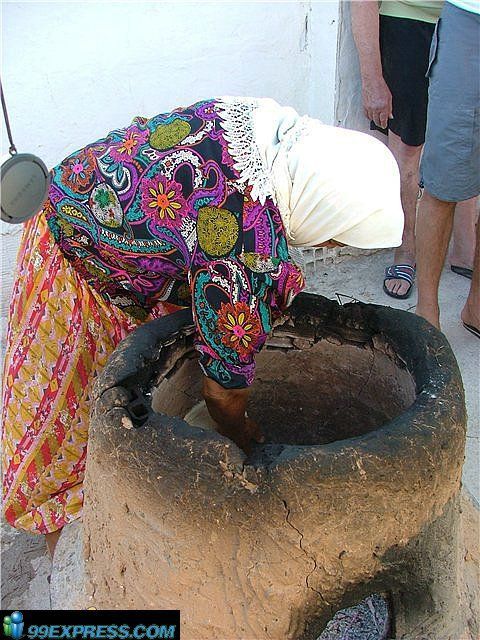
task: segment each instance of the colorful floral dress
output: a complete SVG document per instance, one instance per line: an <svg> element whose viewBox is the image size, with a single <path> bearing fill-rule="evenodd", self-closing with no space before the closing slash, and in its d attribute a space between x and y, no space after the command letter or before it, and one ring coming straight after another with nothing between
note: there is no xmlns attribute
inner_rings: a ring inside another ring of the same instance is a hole
<svg viewBox="0 0 480 640"><path fill-rule="evenodd" d="M246 387L254 378L254 354L262 347L275 319L303 286L302 272L290 259L282 222L253 143L249 117L254 105L244 101L222 104L211 100L149 119L137 118L125 129L120 129L68 157L53 170L53 180L44 210L25 224L18 255L16 277L9 311L2 410L3 511L8 522L18 529L41 534L56 531L82 514L83 484L88 439L91 386L117 344L143 322L166 315L185 305L192 305L197 329L197 346L204 372L225 387Z"/></svg>
<svg viewBox="0 0 480 640"><path fill-rule="evenodd" d="M227 388L242 388L251 384L254 376L254 356L262 347L275 319L288 305L304 284L301 270L291 259L279 210L274 203L274 194L261 192L261 165L248 126L248 115L255 104L241 99L236 102L205 101L148 119L136 117L129 127L112 131L104 138L71 155L55 168L45 213L51 231L62 252L76 270L109 304L117 306L136 319L143 320L159 301L192 306L197 329L196 345L204 373Z"/></svg>

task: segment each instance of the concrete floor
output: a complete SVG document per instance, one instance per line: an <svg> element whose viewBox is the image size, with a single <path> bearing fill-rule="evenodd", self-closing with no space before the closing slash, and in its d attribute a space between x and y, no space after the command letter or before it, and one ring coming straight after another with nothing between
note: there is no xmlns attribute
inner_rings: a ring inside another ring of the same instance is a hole
<svg viewBox="0 0 480 640"><path fill-rule="evenodd" d="M478 510L480 503L479 468L479 384L480 340L466 331L461 324L459 315L469 290L470 280L452 273L447 264L442 277L440 299L442 311L442 327L457 358L464 381L468 414L468 430L465 462L463 476L464 484ZM349 301L348 296L364 302L390 306L414 313L416 292L407 300L396 300L383 293L382 284L384 267L392 262L393 252L383 251L354 257L340 256L325 250L326 260L307 264L307 290L333 298L340 294L344 303ZM50 563L47 557L43 536L33 536L17 532L2 522L2 609L39 609L50 608L50 592L48 578L50 571Z"/></svg>

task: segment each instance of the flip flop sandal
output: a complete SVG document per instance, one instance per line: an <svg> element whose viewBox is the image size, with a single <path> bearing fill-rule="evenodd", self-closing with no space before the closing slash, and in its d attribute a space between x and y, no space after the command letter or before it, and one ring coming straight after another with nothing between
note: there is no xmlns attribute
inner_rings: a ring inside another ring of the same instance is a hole
<svg viewBox="0 0 480 640"><path fill-rule="evenodd" d="M454 265L451 265L451 271L459 275L461 275L467 278L472 279L473 270L469 268L462 267Z"/></svg>
<svg viewBox="0 0 480 640"><path fill-rule="evenodd" d="M391 297L399 299L405 299L410 296L414 281L415 280L416 266L412 266L407 264L399 264L397 265L391 265L385 269L385 275L383 285L384 292ZM410 285L405 293L400 295L392 292L386 287L386 281L392 279L400 279L405 281Z"/></svg>
<svg viewBox="0 0 480 640"><path fill-rule="evenodd" d="M463 322L463 325L465 329L477 337L480 338L480 330L478 329L474 326Z"/></svg>

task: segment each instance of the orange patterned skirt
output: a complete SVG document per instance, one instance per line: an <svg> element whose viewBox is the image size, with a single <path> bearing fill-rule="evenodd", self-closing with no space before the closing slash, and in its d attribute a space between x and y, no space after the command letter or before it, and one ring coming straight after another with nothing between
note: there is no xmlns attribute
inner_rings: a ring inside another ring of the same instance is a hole
<svg viewBox="0 0 480 640"><path fill-rule="evenodd" d="M44 534L58 530L81 515L83 499L82 485L84 474L88 435L91 384L119 342L141 323L108 303L80 277L55 244L44 216L41 212L25 224L18 255L16 277L10 305L3 381L2 426L3 482L3 510L7 520L14 527L33 533ZM179 307L166 303L158 303L147 319L152 319L173 312Z"/></svg>

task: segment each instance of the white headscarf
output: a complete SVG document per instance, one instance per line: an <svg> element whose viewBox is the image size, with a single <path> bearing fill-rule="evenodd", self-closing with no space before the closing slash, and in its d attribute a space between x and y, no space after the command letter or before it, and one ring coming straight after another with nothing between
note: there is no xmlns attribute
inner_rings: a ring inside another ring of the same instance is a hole
<svg viewBox="0 0 480 640"><path fill-rule="evenodd" d="M370 135L337 127L329 126L309 117L300 117L294 109L282 106L270 99L222 98L225 134L243 181L252 185L252 197L264 200L267 194L273 196L279 208L290 246L310 247L332 239L347 245L362 248L378 248L400 246L402 239L404 216L400 198L400 181L397 163L388 148ZM247 145L251 143L246 122L249 117L252 125L251 135L256 149L248 151Z"/></svg>

